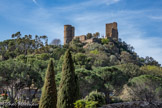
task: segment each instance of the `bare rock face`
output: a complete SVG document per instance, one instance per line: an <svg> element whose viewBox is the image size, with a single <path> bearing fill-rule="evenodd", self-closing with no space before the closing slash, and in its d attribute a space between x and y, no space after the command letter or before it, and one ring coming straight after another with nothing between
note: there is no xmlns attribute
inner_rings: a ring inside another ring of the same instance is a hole
<svg viewBox="0 0 162 108"><path fill-rule="evenodd" d="M118 103L114 104L106 105L100 108L162 108L162 102L150 102L140 101L136 101L134 102L128 102Z"/></svg>

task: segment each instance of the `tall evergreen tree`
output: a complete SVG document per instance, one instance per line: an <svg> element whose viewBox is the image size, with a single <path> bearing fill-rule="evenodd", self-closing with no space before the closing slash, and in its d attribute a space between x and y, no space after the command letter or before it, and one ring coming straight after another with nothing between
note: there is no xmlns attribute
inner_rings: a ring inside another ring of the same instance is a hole
<svg viewBox="0 0 162 108"><path fill-rule="evenodd" d="M61 81L60 83L58 97L57 108L74 108L74 104L75 102L78 98L79 94L79 90L77 76L75 75L74 66L72 58L70 51L71 50L67 50L65 54L63 66L62 71Z"/></svg>
<svg viewBox="0 0 162 108"><path fill-rule="evenodd" d="M56 108L57 102L57 94L55 80L55 76L54 69L53 60L50 60L48 66L46 73L44 86L43 87L42 93L40 101L39 108Z"/></svg>

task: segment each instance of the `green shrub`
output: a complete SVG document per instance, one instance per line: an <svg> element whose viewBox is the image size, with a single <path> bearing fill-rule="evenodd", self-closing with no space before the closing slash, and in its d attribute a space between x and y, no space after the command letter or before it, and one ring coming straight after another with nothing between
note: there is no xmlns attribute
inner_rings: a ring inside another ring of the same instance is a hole
<svg viewBox="0 0 162 108"><path fill-rule="evenodd" d="M119 98L115 97L111 97L111 99L110 103L119 103L124 101Z"/></svg>
<svg viewBox="0 0 162 108"><path fill-rule="evenodd" d="M82 99L80 100L79 100L74 103L75 107L76 108L85 108L86 102L87 101Z"/></svg>
<svg viewBox="0 0 162 108"><path fill-rule="evenodd" d="M34 103L39 104L39 98L34 98L32 101L32 103Z"/></svg>
<svg viewBox="0 0 162 108"><path fill-rule="evenodd" d="M98 102L94 101L86 101L86 104L85 108L97 108L97 106Z"/></svg>
<svg viewBox="0 0 162 108"><path fill-rule="evenodd" d="M21 56L20 54L17 58L18 61L22 61L22 62L26 63L27 59L27 58L23 53Z"/></svg>
<svg viewBox="0 0 162 108"><path fill-rule="evenodd" d="M97 108L97 106L98 102L94 101L90 101L82 99L77 101L73 104L75 105L74 108Z"/></svg>
<svg viewBox="0 0 162 108"><path fill-rule="evenodd" d="M95 50L89 52L92 54L97 54L95 55L99 54L99 52L96 48Z"/></svg>
<svg viewBox="0 0 162 108"><path fill-rule="evenodd" d="M96 91L92 91L89 95L84 98L88 101L94 101L98 102L97 107L99 107L105 104L106 103L105 100L105 95L103 93Z"/></svg>
<svg viewBox="0 0 162 108"><path fill-rule="evenodd" d="M108 44L109 43L109 39L103 38L101 40L102 44Z"/></svg>
<svg viewBox="0 0 162 108"><path fill-rule="evenodd" d="M50 57L50 55L46 53L44 53L40 55L40 59L43 60L48 60Z"/></svg>
<svg viewBox="0 0 162 108"><path fill-rule="evenodd" d="M132 78L134 79L129 80L128 85L128 87L133 91L129 93L131 94L130 95L134 96L132 98L132 100L142 100L142 101L144 100L149 102L154 101L161 101L162 99L161 95L162 91L161 87L162 83L162 77L151 75L142 75L140 76Z"/></svg>

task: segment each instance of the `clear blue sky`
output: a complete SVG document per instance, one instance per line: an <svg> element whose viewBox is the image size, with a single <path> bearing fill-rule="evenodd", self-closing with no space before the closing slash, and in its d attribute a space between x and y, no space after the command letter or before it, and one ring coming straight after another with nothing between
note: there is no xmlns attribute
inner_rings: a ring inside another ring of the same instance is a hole
<svg viewBox="0 0 162 108"><path fill-rule="evenodd" d="M59 38L63 41L63 25L68 24L73 24L76 28L76 35L85 34L89 32L99 32L103 35L105 35L105 24L114 21L118 22L119 34L120 38L133 46L134 46L135 50L139 55L144 57L148 55L153 57L157 60L162 64L162 0L0 0L0 41L2 41L10 38L13 33L20 31L23 35L28 34L37 35L35 34L42 35L47 35L49 38L49 42L55 38Z"/></svg>

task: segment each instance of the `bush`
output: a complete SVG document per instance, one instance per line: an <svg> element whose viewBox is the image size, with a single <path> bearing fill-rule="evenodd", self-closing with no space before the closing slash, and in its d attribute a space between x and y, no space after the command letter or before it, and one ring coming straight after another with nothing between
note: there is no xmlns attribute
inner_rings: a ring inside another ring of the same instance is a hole
<svg viewBox="0 0 162 108"><path fill-rule="evenodd" d="M86 104L85 108L97 108L97 106L98 102L94 101L86 101Z"/></svg>
<svg viewBox="0 0 162 108"><path fill-rule="evenodd" d="M162 77L159 77L151 75L140 75L142 76L135 77L128 82L128 84L132 91L128 92L131 93L129 94L133 96L133 100L138 100L151 102L152 101L161 101L162 99L160 95L162 92L161 86L162 84Z"/></svg>
<svg viewBox="0 0 162 108"><path fill-rule="evenodd" d="M95 50L89 52L92 54L97 54L95 55L99 54L99 52L96 48Z"/></svg>
<svg viewBox="0 0 162 108"><path fill-rule="evenodd" d="M22 62L26 63L27 59L27 57L23 54L17 57L18 62L19 61L23 61Z"/></svg>
<svg viewBox="0 0 162 108"><path fill-rule="evenodd" d="M49 60L50 56L50 55L46 53L42 53L42 54L37 55L37 59L42 60Z"/></svg>
<svg viewBox="0 0 162 108"><path fill-rule="evenodd" d="M85 54L81 53L76 53L74 57L75 57L74 60L75 60L75 64L80 68L92 69L91 68L91 61L90 63L91 58L88 58ZM76 66L75 67L76 69Z"/></svg>
<svg viewBox="0 0 162 108"><path fill-rule="evenodd" d="M84 98L88 101L94 101L98 102L97 107L99 107L105 104L106 103L105 100L105 95L103 93L96 91L92 91L89 95Z"/></svg>
<svg viewBox="0 0 162 108"><path fill-rule="evenodd" d="M34 98L32 101L32 103L39 104L39 98Z"/></svg>
<svg viewBox="0 0 162 108"><path fill-rule="evenodd" d="M74 104L75 106L73 107L78 108L85 108L86 104L86 100L82 100L84 99L80 100L77 100Z"/></svg>
<svg viewBox="0 0 162 108"><path fill-rule="evenodd" d="M115 97L111 97L111 99L110 103L118 103L123 102L123 100L119 98Z"/></svg>
<svg viewBox="0 0 162 108"><path fill-rule="evenodd" d="M75 105L74 108L97 108L97 106L98 102L94 101L89 101L82 99L77 101L73 104Z"/></svg>
<svg viewBox="0 0 162 108"><path fill-rule="evenodd" d="M108 44L109 43L109 39L103 38L101 40L102 44Z"/></svg>

